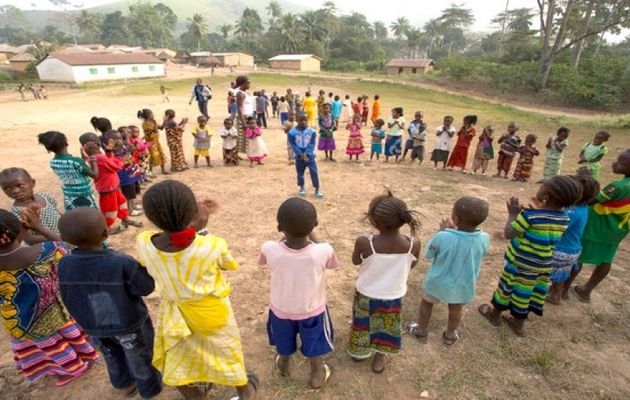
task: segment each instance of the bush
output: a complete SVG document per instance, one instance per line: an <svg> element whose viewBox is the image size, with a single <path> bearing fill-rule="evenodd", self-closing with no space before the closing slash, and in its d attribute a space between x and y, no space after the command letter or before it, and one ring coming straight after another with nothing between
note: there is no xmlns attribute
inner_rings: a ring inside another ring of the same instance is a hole
<svg viewBox="0 0 630 400"><path fill-rule="evenodd" d="M475 61L474 59L470 58L465 59L461 57L450 57L440 61L439 67L446 75L451 77L457 81L461 81L465 78L470 78L474 73L479 62Z"/></svg>
<svg viewBox="0 0 630 400"><path fill-rule="evenodd" d="M344 59L331 59L324 62L323 68L326 70L331 70L345 72L355 71L362 70L363 66L361 62Z"/></svg>

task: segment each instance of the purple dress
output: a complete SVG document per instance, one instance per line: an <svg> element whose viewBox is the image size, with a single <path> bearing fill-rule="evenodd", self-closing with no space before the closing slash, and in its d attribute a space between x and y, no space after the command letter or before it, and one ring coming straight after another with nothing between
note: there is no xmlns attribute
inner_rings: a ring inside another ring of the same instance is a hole
<svg viewBox="0 0 630 400"><path fill-rule="evenodd" d="M334 136L333 134L336 129L335 126L334 121L330 115L323 115L319 117L318 121L320 129L319 132L320 135L318 143L318 149L321 151L334 151L336 147Z"/></svg>

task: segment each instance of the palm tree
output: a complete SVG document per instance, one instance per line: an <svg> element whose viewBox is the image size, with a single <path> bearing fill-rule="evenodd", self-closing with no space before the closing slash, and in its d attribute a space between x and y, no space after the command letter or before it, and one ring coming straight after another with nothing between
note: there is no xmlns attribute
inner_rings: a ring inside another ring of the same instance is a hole
<svg viewBox="0 0 630 400"><path fill-rule="evenodd" d="M85 36L89 37L89 40L93 40L97 36L100 31L101 25L101 14L91 13L85 10L82 10L76 18L76 24L80 32Z"/></svg>
<svg viewBox="0 0 630 400"><path fill-rule="evenodd" d="M416 28L410 28L404 33L407 39L408 55L411 58L416 58L418 48L423 38L423 33L420 29Z"/></svg>
<svg viewBox="0 0 630 400"><path fill-rule="evenodd" d="M322 6L323 10L325 10L327 14L332 15L334 16L338 10L338 9L334 1L332 1L328 0L330 1L325 1Z"/></svg>
<svg viewBox="0 0 630 400"><path fill-rule="evenodd" d="M303 32L307 41L316 40L323 40L326 36L328 32L322 19L322 14L316 11L305 11L300 17Z"/></svg>
<svg viewBox="0 0 630 400"><path fill-rule="evenodd" d="M263 28L262 21L257 11L253 9L247 8L243 12L242 17L237 21L236 26L236 33L242 37L246 39L250 39L262 32Z"/></svg>
<svg viewBox="0 0 630 400"><path fill-rule="evenodd" d="M302 47L304 46L305 42L304 32L302 31L300 22L297 16L291 13L289 13L281 16L278 24L272 31L276 39L276 45L277 49L284 52L293 53L299 52Z"/></svg>
<svg viewBox="0 0 630 400"><path fill-rule="evenodd" d="M376 40L381 42L387 39L388 31L387 27L384 23L380 21L377 21L372 24L373 28L374 36Z"/></svg>
<svg viewBox="0 0 630 400"><path fill-rule="evenodd" d="M266 8L269 19L269 23L271 27L275 25L282 14L282 10L281 6L277 0L271 0Z"/></svg>
<svg viewBox="0 0 630 400"><path fill-rule="evenodd" d="M396 38L400 40L401 40L406 31L410 29L411 27L410 23L406 17L399 17L398 19L390 24L390 29L393 33Z"/></svg>
<svg viewBox="0 0 630 400"><path fill-rule="evenodd" d="M443 28L444 26L439 19L434 18L426 22L424 26L424 31L427 38L429 42L428 48L427 55L430 59L434 45L437 43L442 36L443 32Z"/></svg>
<svg viewBox="0 0 630 400"><path fill-rule="evenodd" d="M228 24L222 24L218 28L221 33L222 36L226 41L228 37L230 32L234 28L232 25Z"/></svg>
<svg viewBox="0 0 630 400"><path fill-rule="evenodd" d="M189 24L188 28L188 32L197 40L197 50L199 53L201 44L201 39L206 35L208 30L208 26L206 22L204 17L199 13L195 13L192 18L188 18Z"/></svg>

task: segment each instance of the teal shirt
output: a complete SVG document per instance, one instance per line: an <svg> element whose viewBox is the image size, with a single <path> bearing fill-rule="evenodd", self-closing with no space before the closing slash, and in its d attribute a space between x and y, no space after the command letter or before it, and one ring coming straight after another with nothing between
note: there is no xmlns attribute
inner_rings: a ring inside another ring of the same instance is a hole
<svg viewBox="0 0 630 400"><path fill-rule="evenodd" d="M427 293L445 303L452 304L468 304L474 301L477 277L478 277L482 260L487 254L490 241L489 235L479 229L474 232L465 232L452 229L447 229L435 234L429 242L425 250L425 259L432 262L424 280L424 289Z"/></svg>

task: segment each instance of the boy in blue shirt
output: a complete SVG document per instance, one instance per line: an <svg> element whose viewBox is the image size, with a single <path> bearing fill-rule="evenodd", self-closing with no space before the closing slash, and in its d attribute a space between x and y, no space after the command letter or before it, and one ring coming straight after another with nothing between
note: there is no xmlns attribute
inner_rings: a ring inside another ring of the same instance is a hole
<svg viewBox="0 0 630 400"><path fill-rule="evenodd" d="M449 310L447 330L442 334L442 340L445 346L449 347L453 345L463 336L459 327L464 305L474 302L477 276L478 277L482 260L487 255L490 239L489 235L477 228L487 218L489 210L488 203L484 200L472 197L462 197L456 201L452 211L451 221L443 220L440 225L440 231L433 236L425 250L425 258L432 262L424 281L424 291L420 307L418 323L409 322L406 327L407 331L415 338L422 343L426 343L428 336L428 326L432 311L433 305L442 302L447 303Z"/></svg>
<svg viewBox="0 0 630 400"><path fill-rule="evenodd" d="M316 133L314 129L308 126L308 116L304 113L298 113L297 120L298 125L289 131L288 136L288 141L295 155L295 162L297 174L297 183L300 188L299 195L303 196L307 194L304 185L304 174L307 167L311 176L312 183L315 189L315 198L322 198L323 194L320 190L320 186L317 165L315 157L315 153Z"/></svg>
<svg viewBox="0 0 630 400"><path fill-rule="evenodd" d="M338 128L338 125L340 117L342 113L343 108L343 104L340 100L340 98L338 95L334 97L334 101L331 104L331 116L335 124L335 127Z"/></svg>

